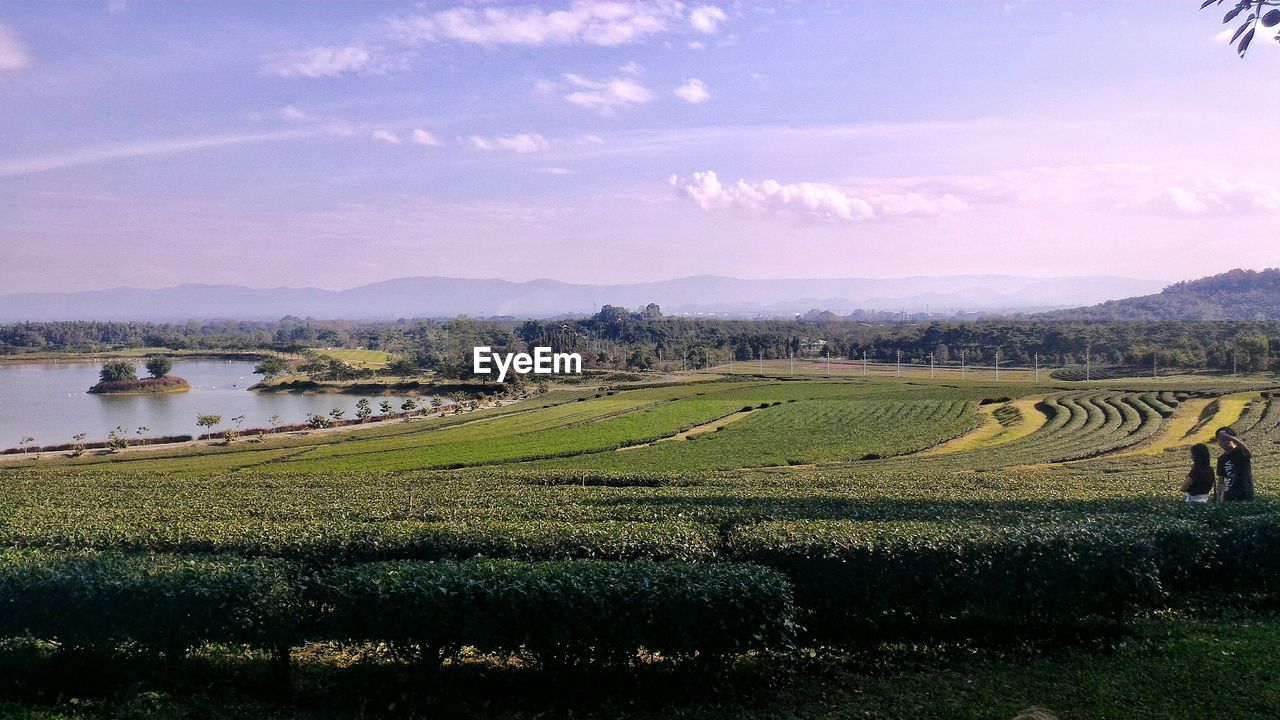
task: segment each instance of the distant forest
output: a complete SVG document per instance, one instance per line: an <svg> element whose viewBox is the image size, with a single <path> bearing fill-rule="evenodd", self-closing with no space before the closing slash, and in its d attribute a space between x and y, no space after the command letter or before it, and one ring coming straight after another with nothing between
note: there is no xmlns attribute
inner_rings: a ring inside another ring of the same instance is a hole
<svg viewBox="0 0 1280 720"><path fill-rule="evenodd" d="M903 363L951 363L992 364L998 355L1004 365L1030 365L1037 354L1043 367L1083 364L1087 356L1095 364L1231 370L1280 372L1280 320L1135 322L1014 320L966 322L873 322L816 312L795 320L721 320L663 316L656 304L634 311L608 305L591 317L550 321L476 320L467 318L381 322L323 321L287 317L275 322L192 322L181 324L98 322L58 322L0 325L0 356L44 352L106 352L140 348L163 348L179 351L275 351L298 354L315 348L358 347L389 352L394 360L385 373L406 375L428 370L450 378L469 375L471 348L481 344L508 351L539 345L582 354L587 367L617 369L698 368L733 360L827 357L893 362L901 351Z"/></svg>

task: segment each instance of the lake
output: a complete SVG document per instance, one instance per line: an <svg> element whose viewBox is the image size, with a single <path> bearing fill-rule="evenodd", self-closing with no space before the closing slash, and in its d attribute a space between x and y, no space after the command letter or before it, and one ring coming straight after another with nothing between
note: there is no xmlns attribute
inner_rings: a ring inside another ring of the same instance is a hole
<svg viewBox="0 0 1280 720"><path fill-rule="evenodd" d="M216 429L232 429L231 417L245 415L244 428L267 427L272 416L279 416L280 424L302 423L314 413L327 415L334 407L344 409L347 418L353 418L358 395L316 393L259 393L246 390L262 378L253 374L254 362L241 360L175 359L171 374L186 379L192 388L189 392L140 395L101 395L85 392L98 381L100 362L51 362L0 364L0 449L18 446L25 436L35 437L35 445L53 445L71 442L73 434L87 433L87 441L105 440L109 431L120 425L133 438L138 427L146 427L145 437L206 433L195 422L197 414L222 415L224 423ZM376 415L381 400L392 400L397 412L404 397L369 396ZM145 375L142 361L137 362L140 376ZM414 398L422 403L430 398Z"/></svg>

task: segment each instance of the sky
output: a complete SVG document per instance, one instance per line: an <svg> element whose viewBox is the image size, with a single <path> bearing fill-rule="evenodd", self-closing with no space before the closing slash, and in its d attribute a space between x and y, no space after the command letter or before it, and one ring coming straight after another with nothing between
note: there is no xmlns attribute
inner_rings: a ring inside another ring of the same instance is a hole
<svg viewBox="0 0 1280 720"><path fill-rule="evenodd" d="M892 277L986 273L1032 276L1111 275L1173 282L1242 267L1280 266L1280 44L1260 35L1242 60L1229 44L1221 9L1199 10L1198 0L964 2L572 0L533 2L69 2L0 0L0 294L213 283L342 289L412 275L621 283L710 274L750 278Z"/></svg>

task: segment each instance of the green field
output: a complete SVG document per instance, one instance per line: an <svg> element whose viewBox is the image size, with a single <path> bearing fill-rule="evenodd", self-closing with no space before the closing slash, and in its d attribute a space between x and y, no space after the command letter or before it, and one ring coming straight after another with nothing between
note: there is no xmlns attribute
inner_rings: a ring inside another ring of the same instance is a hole
<svg viewBox="0 0 1280 720"><path fill-rule="evenodd" d="M0 474L0 594L20 621L0 622L0 634L22 639L0 647L0 662L27 668L59 668L65 646L90 648L94 656L167 668L175 657L231 682L292 666L293 679L244 681L284 684L313 699L362 685L411 682L424 655L452 680L434 692L479 715L469 683L503 687L552 713L556 704L530 687L585 672L608 687L700 676L709 661L727 688L761 674L785 678L751 694L783 716L819 717L828 701L846 706L850 717L987 717L1040 703L1068 717L1112 717L1126 710L1145 673L1167 674L1139 717L1203 717L1207 703L1175 666L1225 667L1219 644L1257 660L1234 680L1254 698L1222 717L1262 717L1278 700L1260 689L1280 670L1264 649L1277 633L1271 608L1280 593L1280 516L1276 499L1280 404L1272 386L1187 378L1044 384L921 378L796 378L778 367L774 375L733 376L638 388L555 389L535 398L467 414L385 423L349 432L200 447L8 462ZM1230 422L1254 448L1258 501L1233 506L1189 507L1177 492L1188 446ZM32 598L70 587L91 588L68 602L85 624L68 624ZM731 696L677 701L689 718L739 711ZM82 709L44 705L51 714L102 716L125 711L118 698ZM956 657L984 653L994 670L963 683ZM206 615L165 626L173 608L210 600ZM37 680L14 689L15 707L39 711ZM1062 672L1112 689L1079 696L1065 686ZM126 590L140 614L136 619L108 598ZM601 714L649 714L639 706L623 712L596 696ZM284 712L247 694L254 715ZM518 703L493 709L498 716L522 716ZM191 687L163 700L181 706Z"/></svg>
<svg viewBox="0 0 1280 720"><path fill-rule="evenodd" d="M390 363L390 354L384 351L357 349L332 348L315 351L317 355L338 360L354 367L375 370L384 368Z"/></svg>

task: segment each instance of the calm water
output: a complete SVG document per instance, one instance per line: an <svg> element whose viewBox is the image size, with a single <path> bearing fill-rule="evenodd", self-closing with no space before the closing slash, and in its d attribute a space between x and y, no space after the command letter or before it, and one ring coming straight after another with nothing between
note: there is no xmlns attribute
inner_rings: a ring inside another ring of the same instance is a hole
<svg viewBox="0 0 1280 720"><path fill-rule="evenodd" d="M196 414L222 415L225 423L217 429L231 428L230 418L244 414L243 428L268 427L270 417L278 414L281 424L301 423L314 413L326 414L335 407L342 408L351 419L360 396L333 394L273 394L246 391L261 377L253 374L253 361L197 360L175 360L171 374L186 379L191 386L190 392L146 395L98 395L85 392L98 381L99 362L0 364L0 448L17 447L24 436L35 437L35 445L51 445L71 442L73 435L84 432L89 441L104 440L110 430L122 425L132 437L139 426L148 427L147 436L191 434L206 432L195 424ZM392 400L397 410L404 397L370 396L375 414L382 399ZM139 375L146 374L139 361Z"/></svg>

